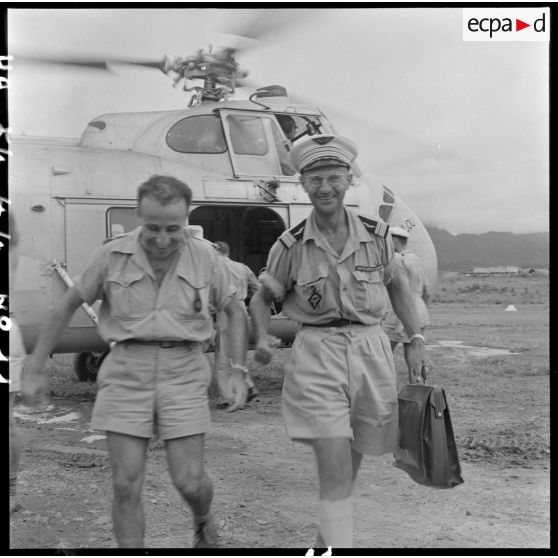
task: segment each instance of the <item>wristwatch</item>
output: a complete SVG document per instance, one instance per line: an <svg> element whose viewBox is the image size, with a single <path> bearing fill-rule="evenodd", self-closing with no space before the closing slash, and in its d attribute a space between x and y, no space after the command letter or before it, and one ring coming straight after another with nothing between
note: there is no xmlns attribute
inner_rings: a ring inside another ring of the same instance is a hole
<svg viewBox="0 0 558 558"><path fill-rule="evenodd" d="M423 343L425 343L425 339L423 335L419 333L415 333L410 337L409 342L410 344L415 339L421 339Z"/></svg>
<svg viewBox="0 0 558 558"><path fill-rule="evenodd" d="M237 370L241 371L244 375L245 376L247 376L249 372L248 368L246 366L238 364L235 364L231 363L230 366L231 370Z"/></svg>

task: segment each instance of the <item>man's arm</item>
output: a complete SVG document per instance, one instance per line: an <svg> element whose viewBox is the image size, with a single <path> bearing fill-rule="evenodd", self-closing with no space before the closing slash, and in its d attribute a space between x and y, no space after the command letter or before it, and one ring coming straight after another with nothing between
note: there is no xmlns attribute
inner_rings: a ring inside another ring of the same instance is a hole
<svg viewBox="0 0 558 558"><path fill-rule="evenodd" d="M255 353L255 359L262 364L268 364L272 357L274 349L280 344L280 340L268 334L271 315L270 308L274 300L283 301L290 283L289 276L292 265L293 249L286 249L282 242L276 241L270 250L265 270L259 277L260 287L251 300L249 309L256 342Z"/></svg>
<svg viewBox="0 0 558 558"><path fill-rule="evenodd" d="M260 283L255 275L250 268L248 268L247 287L247 295L250 299L257 291L259 289Z"/></svg>
<svg viewBox="0 0 558 558"><path fill-rule="evenodd" d="M26 361L22 381L22 394L27 404L36 404L43 398L46 391L46 378L44 374L45 362L56 346L73 315L83 301L73 286L63 296L52 313L49 321L40 333L32 354Z"/></svg>
<svg viewBox="0 0 558 558"><path fill-rule="evenodd" d="M405 275L401 273L395 273L390 281L386 286L394 312L402 323L407 335L411 338L414 334L420 333L420 329L415 306ZM421 368L429 362L425 352L423 339L415 338L410 342L410 348L408 364L409 368L409 378L411 382L415 381L418 382L422 380Z"/></svg>
<svg viewBox="0 0 558 558"><path fill-rule="evenodd" d="M227 317L227 331L230 341L232 356L231 354L232 363L229 380L234 399L234 403L227 409L230 412L243 408L246 403L247 395L247 386L242 368L246 366L246 359L248 344L248 326L246 313L236 296L231 296L228 303L223 309Z"/></svg>
<svg viewBox="0 0 558 558"><path fill-rule="evenodd" d="M424 300L425 305L428 305L431 298L431 294L430 294L428 286L426 282L425 281L422 296L423 302Z"/></svg>
<svg viewBox="0 0 558 558"><path fill-rule="evenodd" d="M423 283L422 298L426 306L428 304L432 297L428 281L428 278L422 267L421 268Z"/></svg>
<svg viewBox="0 0 558 558"><path fill-rule="evenodd" d="M255 295L251 298L249 310L252 320L256 343L255 352L255 359L264 365L269 363L272 357L275 344L272 338L268 335L269 325L271 315L270 308L274 298L273 292L268 288L266 284L262 283Z"/></svg>

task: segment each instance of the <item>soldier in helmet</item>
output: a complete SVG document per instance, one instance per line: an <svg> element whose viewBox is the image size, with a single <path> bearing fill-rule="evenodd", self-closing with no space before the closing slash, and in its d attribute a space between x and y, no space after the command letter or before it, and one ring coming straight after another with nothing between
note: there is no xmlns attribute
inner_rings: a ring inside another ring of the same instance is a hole
<svg viewBox="0 0 558 558"><path fill-rule="evenodd" d="M352 547L352 514L351 495L363 455L379 455L393 452L398 442L398 410L394 362L388 339L380 325L388 295L412 342L409 360L410 373L416 382L421 381L421 369L426 359L414 304L406 281L398 272L400 258L394 251L389 228L384 222L361 217L343 204L344 196L352 181L351 166L358 152L355 144L346 138L323 133L298 140L290 153L290 163L300 174L301 182L313 205L313 210L307 219L282 234L270 250L265 272L260 276L261 286L252 299L250 309L256 333L255 358L265 364L272 358L274 339L268 334L269 308L274 300L282 301L283 314L301 323L285 372L282 401L286 430L291 439L311 444L316 455L319 480L319 529L316 546Z"/></svg>

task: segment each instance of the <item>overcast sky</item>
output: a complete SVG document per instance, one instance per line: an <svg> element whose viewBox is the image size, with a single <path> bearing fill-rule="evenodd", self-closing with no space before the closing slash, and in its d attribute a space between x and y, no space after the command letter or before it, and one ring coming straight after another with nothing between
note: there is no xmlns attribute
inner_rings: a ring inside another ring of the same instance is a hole
<svg viewBox="0 0 558 558"><path fill-rule="evenodd" d="M463 42L462 37L462 8L412 8L396 9L356 9L266 10L277 28L268 28L257 44L237 57L257 84L283 84L292 92L321 107L339 131L357 142L360 152L358 161L363 170L391 187L414 211L424 223L438 225L454 233L480 233L489 231L532 232L548 231L548 193L548 42ZM187 56L200 48L224 43L227 38L218 31L233 33L249 28L255 10L174 9L8 10L9 52L15 54L158 58L165 54ZM177 109L186 105L188 97L158 71L114 65L112 73L32 64L13 63L9 85L9 110L11 133L78 137L90 119L107 112Z"/></svg>

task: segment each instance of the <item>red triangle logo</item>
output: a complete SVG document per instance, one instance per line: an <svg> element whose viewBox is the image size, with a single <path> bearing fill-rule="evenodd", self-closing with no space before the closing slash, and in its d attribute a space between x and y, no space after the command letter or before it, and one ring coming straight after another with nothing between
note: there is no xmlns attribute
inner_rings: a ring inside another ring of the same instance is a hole
<svg viewBox="0 0 558 558"><path fill-rule="evenodd" d="M530 24L526 23L525 22L521 20L516 18L516 31L519 31L526 28L530 26Z"/></svg>

